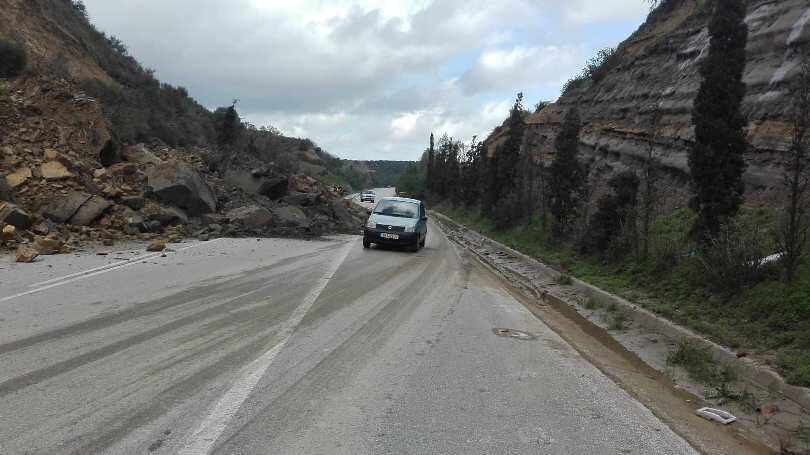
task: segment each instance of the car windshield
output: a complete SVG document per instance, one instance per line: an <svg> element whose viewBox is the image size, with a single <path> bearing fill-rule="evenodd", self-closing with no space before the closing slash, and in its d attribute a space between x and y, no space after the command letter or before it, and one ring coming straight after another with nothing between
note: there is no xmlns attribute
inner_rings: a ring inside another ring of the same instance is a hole
<svg viewBox="0 0 810 455"><path fill-rule="evenodd" d="M408 218L419 218L419 209L418 204L411 202L392 200L381 200L375 208L374 213L388 216Z"/></svg>

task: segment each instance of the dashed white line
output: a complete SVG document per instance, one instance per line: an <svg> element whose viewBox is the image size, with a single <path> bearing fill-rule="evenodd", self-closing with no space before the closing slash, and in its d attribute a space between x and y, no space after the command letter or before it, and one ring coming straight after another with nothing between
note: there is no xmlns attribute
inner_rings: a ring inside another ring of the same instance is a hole
<svg viewBox="0 0 810 455"><path fill-rule="evenodd" d="M269 368L277 355L283 348L302 320L323 291L352 248L356 244L356 240L351 240L338 255L325 273L292 314L275 337L278 341L273 347L242 370L231 387L225 394L212 408L207 416L187 439L184 448L177 453L181 455L207 455L224 431L228 424Z"/></svg>

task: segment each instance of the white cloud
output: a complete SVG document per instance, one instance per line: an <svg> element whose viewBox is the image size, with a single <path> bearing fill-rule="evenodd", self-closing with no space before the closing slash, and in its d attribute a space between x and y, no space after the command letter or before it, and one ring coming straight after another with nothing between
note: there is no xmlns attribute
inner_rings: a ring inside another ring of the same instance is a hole
<svg viewBox="0 0 810 455"><path fill-rule="evenodd" d="M184 86L205 105L214 108L238 98L241 115L257 125L270 124L293 136L310 137L329 151L345 158L417 159L431 131L465 138L486 133L502 121L517 90L526 92L527 100L556 98L562 81L578 70L594 46L603 47L604 38L589 33L594 24L643 16L642 0L498 0L303 0L289 1L267 0L85 0L92 20L101 29L121 38L144 65L154 69L163 81Z"/></svg>

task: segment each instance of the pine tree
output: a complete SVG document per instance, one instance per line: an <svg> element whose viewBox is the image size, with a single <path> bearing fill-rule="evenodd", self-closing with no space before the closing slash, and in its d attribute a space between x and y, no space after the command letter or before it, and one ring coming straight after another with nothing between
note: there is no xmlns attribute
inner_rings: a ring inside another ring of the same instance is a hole
<svg viewBox="0 0 810 455"><path fill-rule="evenodd" d="M555 219L555 234L561 236L572 219L581 201L584 191L587 177L585 167L578 161L579 149L579 137L581 126L580 118L576 108L571 108L565 116L562 128L555 141L556 154L549 168L547 181L550 204L550 210Z"/></svg>
<svg viewBox="0 0 810 455"><path fill-rule="evenodd" d="M695 129L695 144L688 157L694 194L690 204L697 215L693 233L703 246L720 231L720 226L736 214L743 197L744 185L742 178L745 168L743 155L746 148L746 140L743 129L746 123L740 111L746 88L742 79L746 61L747 26L744 21L746 13L745 2L738 0L715 0L714 10L709 26L710 41L709 54L699 70L703 80L697 96L693 114Z"/></svg>

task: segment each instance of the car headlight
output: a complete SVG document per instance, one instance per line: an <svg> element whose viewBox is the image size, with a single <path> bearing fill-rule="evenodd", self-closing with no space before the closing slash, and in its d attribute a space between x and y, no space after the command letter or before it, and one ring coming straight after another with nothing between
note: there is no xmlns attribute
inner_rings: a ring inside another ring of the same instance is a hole
<svg viewBox="0 0 810 455"><path fill-rule="evenodd" d="M376 223L370 218L369 218L366 224L366 228L371 229L377 228L376 227Z"/></svg>
<svg viewBox="0 0 810 455"><path fill-rule="evenodd" d="M404 232L409 233L411 233L415 232L415 225L409 225L411 226L406 226Z"/></svg>

